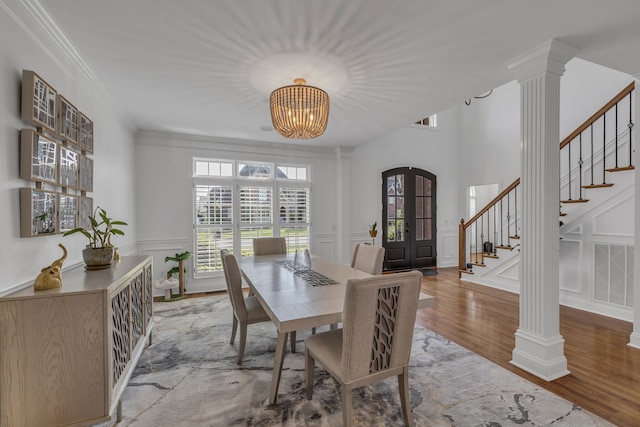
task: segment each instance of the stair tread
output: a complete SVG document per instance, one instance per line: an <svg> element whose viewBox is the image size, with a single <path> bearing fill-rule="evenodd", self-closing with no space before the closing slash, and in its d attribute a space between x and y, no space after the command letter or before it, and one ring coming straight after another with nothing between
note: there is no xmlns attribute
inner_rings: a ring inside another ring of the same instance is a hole
<svg viewBox="0 0 640 427"><path fill-rule="evenodd" d="M607 172L618 172L632 170L634 169L634 166L632 165L629 166L606 169Z"/></svg>
<svg viewBox="0 0 640 427"><path fill-rule="evenodd" d="M478 263L472 262L471 264L475 266L483 267L487 266L483 263Z"/></svg>
<svg viewBox="0 0 640 427"><path fill-rule="evenodd" d="M559 216L563 217L567 215L566 213L560 212Z"/></svg>
<svg viewBox="0 0 640 427"><path fill-rule="evenodd" d="M499 258L499 256L492 254L485 254L487 253L483 254L483 256L488 258L497 259Z"/></svg>
<svg viewBox="0 0 640 427"><path fill-rule="evenodd" d="M503 249L510 250L513 248L510 246L497 245L496 248L499 249Z"/></svg>
<svg viewBox="0 0 640 427"><path fill-rule="evenodd" d="M462 270L458 270L461 272L467 274L474 274L473 271L465 269L460 269Z"/></svg>
<svg viewBox="0 0 640 427"><path fill-rule="evenodd" d="M585 203L589 201L589 199L571 199L569 200L562 200L561 203L565 203L569 204L576 203Z"/></svg>
<svg viewBox="0 0 640 427"><path fill-rule="evenodd" d="M611 187L615 184L611 183L600 183L602 184L597 184L583 185L582 188L589 189L600 188L604 188Z"/></svg>
<svg viewBox="0 0 640 427"><path fill-rule="evenodd" d="M508 237L511 239L520 239L520 236L518 235L513 235Z"/></svg>

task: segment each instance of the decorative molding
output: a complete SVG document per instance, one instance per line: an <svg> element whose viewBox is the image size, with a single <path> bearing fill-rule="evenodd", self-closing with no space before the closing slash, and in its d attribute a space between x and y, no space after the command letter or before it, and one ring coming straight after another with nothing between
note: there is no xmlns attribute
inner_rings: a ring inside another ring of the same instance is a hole
<svg viewBox="0 0 640 427"><path fill-rule="evenodd" d="M630 336L630 341L628 344L628 346L640 349L640 333L634 332L632 332Z"/></svg>
<svg viewBox="0 0 640 427"><path fill-rule="evenodd" d="M581 223L579 224L573 228L563 233L565 235L583 236L583 224Z"/></svg>
<svg viewBox="0 0 640 427"><path fill-rule="evenodd" d="M75 68L79 70L92 84L99 88L104 95L115 105L109 93L88 64L84 60L76 49L47 11L38 0L21 0L22 5L29 11L31 15L55 44L65 55L72 63ZM65 68L68 75L76 75Z"/></svg>
<svg viewBox="0 0 640 427"><path fill-rule="evenodd" d="M599 218L607 215L617 208L623 210L633 211L634 195L632 194L627 194L626 196L622 196L617 200L608 202L600 212L594 214L592 218L592 232L593 236L613 236L634 238L634 224L627 224L630 228L627 233L619 233L605 232L598 228L598 224L603 222L606 224L618 223L617 222L607 221L598 221ZM622 206L625 202L631 205L628 209L624 209Z"/></svg>
<svg viewBox="0 0 640 427"><path fill-rule="evenodd" d="M506 62L504 65L516 75L517 79L521 82L532 79L545 73L550 73L559 76L563 76L565 69L565 64L574 57L578 50L567 44L556 39L551 39L532 49Z"/></svg>
<svg viewBox="0 0 640 427"><path fill-rule="evenodd" d="M118 113L118 119L124 127L133 133L136 129L131 119L122 112L121 107L114 100L109 92L98 78L51 16L38 0L16 0L12 2L5 0L0 0L0 5L7 13L54 63L61 71L74 81L81 75L98 90L101 96L93 98Z"/></svg>
<svg viewBox="0 0 640 427"><path fill-rule="evenodd" d="M578 294L562 292L560 297L560 301L562 305L573 308L613 318L625 321L631 322L633 317L633 308L615 305L581 298Z"/></svg>
<svg viewBox="0 0 640 427"><path fill-rule="evenodd" d="M0 5L7 13L38 45L57 65L61 69L68 75L72 75L70 71L36 34L30 28L21 17L10 8L4 0L0 0ZM29 9L33 9L31 8L28 0L22 0L21 3L29 13L26 17L37 18ZM46 28L48 25L43 25L40 21L39 23L41 29Z"/></svg>
<svg viewBox="0 0 640 427"><path fill-rule="evenodd" d="M560 277L559 286L562 296L562 291L580 294L582 287L582 276L581 272L582 268L583 250L582 240L571 240L563 239L560 243L560 250L559 259L565 261L559 263L559 269ZM562 276L563 270L563 264L565 269L575 267L575 270L572 269L567 275L567 276L576 278L577 286L573 287L563 286ZM562 255L563 246L568 248L569 244L575 248L577 245L577 260L573 259L567 260L568 254Z"/></svg>
<svg viewBox="0 0 640 427"><path fill-rule="evenodd" d="M250 154L256 156L282 157L310 159L322 159L335 160L335 153L333 148L326 148L307 145L296 145L296 149L292 152L290 144L272 142L268 143L253 140L237 139L233 138L186 134L182 133L145 130L136 133L135 146L175 147L212 151L216 152L216 158L224 158L225 153L233 153Z"/></svg>

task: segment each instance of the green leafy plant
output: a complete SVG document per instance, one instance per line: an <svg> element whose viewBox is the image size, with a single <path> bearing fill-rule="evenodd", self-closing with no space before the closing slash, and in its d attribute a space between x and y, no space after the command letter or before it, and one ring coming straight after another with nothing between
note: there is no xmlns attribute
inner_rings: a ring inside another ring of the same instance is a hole
<svg viewBox="0 0 640 427"><path fill-rule="evenodd" d="M176 262L180 265L182 261L187 260L192 254L188 251L179 254L177 253L172 257L165 257L164 261L165 263L171 261ZM180 266L175 266L167 271L167 279L173 275L178 275L180 272ZM183 272L186 273L186 268L183 268Z"/></svg>
<svg viewBox="0 0 640 427"><path fill-rule="evenodd" d="M167 280L173 275L178 275L179 285L179 296L184 296L185 288L185 274L187 270L184 266L184 261L191 257L191 253L188 251L181 253L177 253L172 257L165 257L165 263L170 261L177 262L178 266L174 267L167 272Z"/></svg>
<svg viewBox="0 0 640 427"><path fill-rule="evenodd" d="M119 235L123 236L125 233L119 228L114 226L128 225L126 222L118 220L114 220L108 216L106 211L102 207L97 207L92 215L89 215L88 218L91 224L91 228L83 228L81 227L75 228L64 233L63 236L66 236L78 233L83 234L89 241L87 247L96 248L112 247L110 240L111 235Z"/></svg>
<svg viewBox="0 0 640 427"><path fill-rule="evenodd" d="M369 226L370 231L376 231L377 226L377 222L375 222Z"/></svg>

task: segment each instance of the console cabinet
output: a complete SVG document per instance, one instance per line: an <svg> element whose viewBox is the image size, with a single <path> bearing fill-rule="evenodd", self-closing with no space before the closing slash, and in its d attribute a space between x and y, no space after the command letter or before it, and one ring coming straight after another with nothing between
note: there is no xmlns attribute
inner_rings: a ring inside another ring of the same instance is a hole
<svg viewBox="0 0 640 427"><path fill-rule="evenodd" d="M110 269L86 271L83 266L62 272L62 288L35 292L32 287L0 298L0 397L1 425L15 427L88 425L108 420L118 408L122 393L151 334L153 323L152 292L152 257L132 256L115 261Z"/></svg>

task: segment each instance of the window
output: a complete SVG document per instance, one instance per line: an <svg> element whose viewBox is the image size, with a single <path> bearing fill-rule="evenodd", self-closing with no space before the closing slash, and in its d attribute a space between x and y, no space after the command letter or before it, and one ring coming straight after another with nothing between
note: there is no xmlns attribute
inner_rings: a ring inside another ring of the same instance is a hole
<svg viewBox="0 0 640 427"><path fill-rule="evenodd" d="M259 162L240 162L211 159L193 159L194 216L194 249L195 277L208 277L221 274L222 268L219 255L222 248L243 256L253 256L253 238L281 236L286 238L288 251L292 253L297 249L308 249L310 244L310 208L311 186L308 166L284 165Z"/></svg>
<svg viewBox="0 0 640 427"><path fill-rule="evenodd" d="M195 160L194 163L194 176L217 177L232 177L233 165L231 162L212 161L202 160Z"/></svg>
<svg viewBox="0 0 640 427"><path fill-rule="evenodd" d="M416 125L425 126L434 128L437 127L437 115L435 114L428 117L422 119L414 123Z"/></svg>

